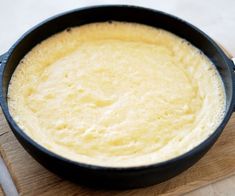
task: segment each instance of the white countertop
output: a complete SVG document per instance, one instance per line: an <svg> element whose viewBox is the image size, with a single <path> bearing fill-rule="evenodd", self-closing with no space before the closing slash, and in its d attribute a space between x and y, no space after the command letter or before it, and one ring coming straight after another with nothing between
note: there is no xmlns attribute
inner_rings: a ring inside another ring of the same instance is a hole
<svg viewBox="0 0 235 196"><path fill-rule="evenodd" d="M235 57L235 1L233 0L187 0L142 0L63 0L42 0L38 1L34 0L1 0L0 5L1 9L0 14L0 54L6 52L10 47L23 33L36 24L49 17L64 11L90 5L111 4L127 4L143 6L167 12L177 16L193 24L209 35L215 40L220 43ZM192 196L201 195L235 195L235 176L229 178L187 194ZM11 182L7 180L9 177L4 171L3 163L0 159L0 182L8 195L13 196L15 191Z"/></svg>

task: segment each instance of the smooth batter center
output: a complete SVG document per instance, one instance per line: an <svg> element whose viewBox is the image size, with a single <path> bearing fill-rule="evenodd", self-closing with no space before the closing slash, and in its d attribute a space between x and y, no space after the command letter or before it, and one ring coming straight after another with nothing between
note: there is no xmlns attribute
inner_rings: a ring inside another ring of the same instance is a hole
<svg viewBox="0 0 235 196"><path fill-rule="evenodd" d="M113 22L112 24L106 23L97 23L74 28L54 35L32 49L24 58L17 68L11 80L8 103L11 113L16 121L25 132L37 142L55 153L73 160L86 163L107 166L132 166L149 164L163 161L175 157L188 151L208 137L219 124L223 116L225 100L222 82L212 63L194 47L184 40L166 31L137 24Z"/></svg>

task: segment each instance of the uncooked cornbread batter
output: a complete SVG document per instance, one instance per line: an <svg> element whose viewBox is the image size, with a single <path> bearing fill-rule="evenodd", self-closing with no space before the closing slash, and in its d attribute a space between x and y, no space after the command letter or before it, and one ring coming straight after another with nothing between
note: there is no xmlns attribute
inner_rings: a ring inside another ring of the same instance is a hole
<svg viewBox="0 0 235 196"><path fill-rule="evenodd" d="M167 31L139 24L115 22L109 23L95 23L69 29L50 37L36 46L22 59L14 73L9 87L8 102L10 112L14 119L25 132L34 140L51 151L64 157L80 162L104 166L119 167L125 167L150 164L164 161L185 153L206 139L216 128L223 118L225 106L225 96L222 81L212 62L197 49L186 41Z"/></svg>

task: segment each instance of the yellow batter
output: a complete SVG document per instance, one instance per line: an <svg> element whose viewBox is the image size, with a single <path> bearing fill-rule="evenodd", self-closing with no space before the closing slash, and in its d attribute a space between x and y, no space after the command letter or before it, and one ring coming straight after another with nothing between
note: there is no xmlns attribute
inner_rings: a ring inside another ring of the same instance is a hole
<svg viewBox="0 0 235 196"><path fill-rule="evenodd" d="M10 112L15 120L24 131L37 142L48 149L64 157L77 161L96 165L125 167L149 164L164 161L184 153L196 146L208 137L216 128L224 115L225 99L223 85L220 77L210 60L186 41L166 31L138 24L113 22L111 23L96 23L65 30L47 39L32 49L23 59L14 73L9 87L8 102Z"/></svg>

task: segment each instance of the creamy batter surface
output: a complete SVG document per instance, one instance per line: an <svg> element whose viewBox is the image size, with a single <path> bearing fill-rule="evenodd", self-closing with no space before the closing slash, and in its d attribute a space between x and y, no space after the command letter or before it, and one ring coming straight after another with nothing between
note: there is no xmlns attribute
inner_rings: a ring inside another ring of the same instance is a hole
<svg viewBox="0 0 235 196"><path fill-rule="evenodd" d="M223 85L220 77L211 61L197 49L186 41L167 31L139 24L115 22L109 23L96 23L68 29L47 39L32 49L20 62L12 77L8 93L8 103L11 115L23 130L34 140L51 151L64 157L80 162L104 166L119 167L125 167L150 164L167 160L187 152L207 138L216 128L223 118L225 107L225 97Z"/></svg>

